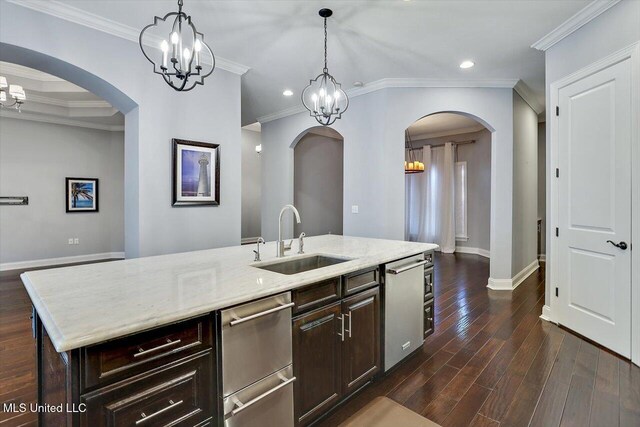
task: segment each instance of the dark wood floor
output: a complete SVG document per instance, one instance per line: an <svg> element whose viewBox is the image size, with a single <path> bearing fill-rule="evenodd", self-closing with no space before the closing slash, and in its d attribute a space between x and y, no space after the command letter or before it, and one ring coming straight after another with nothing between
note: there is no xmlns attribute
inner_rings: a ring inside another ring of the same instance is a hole
<svg viewBox="0 0 640 427"><path fill-rule="evenodd" d="M421 351L383 379L367 387L362 393L321 423L321 427L336 426L376 396L385 395L445 426L604 426L640 426L640 369L539 318L544 300L544 276L541 271L531 276L512 293L487 291L488 261L482 257L457 254L436 257L436 329ZM17 273L0 273L0 401L35 402L35 359L29 319L30 302ZM5 426L36 425L34 414L17 415L2 413L0 406L0 425Z"/></svg>
<svg viewBox="0 0 640 427"><path fill-rule="evenodd" d="M381 380L372 384L319 425L323 427L335 427L375 397L384 395L444 426L587 426L613 427L618 426L640 427L640 368L601 349L539 318L544 301L544 271L533 274L513 292L488 291L486 287L489 270L488 260L474 255L457 254L436 256L436 332L426 340L422 350Z"/></svg>
<svg viewBox="0 0 640 427"><path fill-rule="evenodd" d="M3 412L2 407L3 402L13 402L30 404L36 402L35 347L35 341L32 337L30 316L31 312L30 300L17 272L2 272L0 276L0 426L20 426L24 425L33 426L37 425L35 414L29 412L21 414Z"/></svg>

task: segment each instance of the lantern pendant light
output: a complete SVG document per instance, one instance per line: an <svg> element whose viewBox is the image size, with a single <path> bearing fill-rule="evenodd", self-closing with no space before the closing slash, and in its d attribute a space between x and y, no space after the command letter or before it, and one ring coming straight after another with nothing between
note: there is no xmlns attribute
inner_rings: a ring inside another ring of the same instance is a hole
<svg viewBox="0 0 640 427"><path fill-rule="evenodd" d="M405 159L404 166L405 174L411 174L420 173L424 172L425 168L424 163L418 160L418 157L415 153L416 150L413 146L408 128L405 132Z"/></svg>
<svg viewBox="0 0 640 427"><path fill-rule="evenodd" d="M139 40L140 47L144 55L154 66L153 72L162 76L167 84L177 91L188 91L192 89L198 84L203 85L204 79L212 73L215 67L215 58L209 46L205 43L203 34L197 31L191 17L182 11L183 0L178 0L178 12L172 12L167 14L162 18L155 16L153 23L145 27L140 33ZM155 44L160 48L160 52L147 46L149 42ZM158 37L158 33L163 34L169 38ZM174 19L172 24L170 18ZM146 42L142 42L144 37Z"/></svg>
<svg viewBox="0 0 640 427"><path fill-rule="evenodd" d="M309 85L302 91L302 102L306 109L310 112L310 116L315 118L317 122L324 126L332 125L336 120L341 118L342 114L348 109L349 101L347 94L342 90L341 86L328 71L327 62L327 18L333 15L332 10L324 8L319 11L319 15L324 19L324 67L322 73L310 81Z"/></svg>

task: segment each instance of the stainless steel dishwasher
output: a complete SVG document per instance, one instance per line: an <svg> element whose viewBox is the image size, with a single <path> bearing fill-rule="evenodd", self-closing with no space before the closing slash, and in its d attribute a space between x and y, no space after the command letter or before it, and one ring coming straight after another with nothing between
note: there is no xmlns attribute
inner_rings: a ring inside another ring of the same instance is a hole
<svg viewBox="0 0 640 427"><path fill-rule="evenodd" d="M423 253L415 256L396 261L385 265L384 296L384 327L385 333L384 358L385 371L388 370L423 344L424 340L424 267L427 263Z"/></svg>
<svg viewBox="0 0 640 427"><path fill-rule="evenodd" d="M279 295L263 299L221 311L221 327L222 389L225 426L232 427L274 426L287 427L294 425L293 402L293 391L292 346L291 315L292 309L291 294L287 292Z"/></svg>

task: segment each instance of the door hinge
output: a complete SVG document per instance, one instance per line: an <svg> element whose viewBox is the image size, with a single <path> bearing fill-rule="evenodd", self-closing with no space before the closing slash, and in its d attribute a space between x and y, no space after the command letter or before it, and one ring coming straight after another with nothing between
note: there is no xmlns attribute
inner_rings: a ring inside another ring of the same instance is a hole
<svg viewBox="0 0 640 427"><path fill-rule="evenodd" d="M556 178L559 178L559 168L556 168Z"/></svg>
<svg viewBox="0 0 640 427"><path fill-rule="evenodd" d="M559 295L559 290L557 286L555 289L555 296L558 297Z"/></svg>
<svg viewBox="0 0 640 427"><path fill-rule="evenodd" d="M555 229L555 233L556 237L559 237L559 229L557 226Z"/></svg>
<svg viewBox="0 0 640 427"><path fill-rule="evenodd" d="M556 106L556 116L559 116L559 106Z"/></svg>

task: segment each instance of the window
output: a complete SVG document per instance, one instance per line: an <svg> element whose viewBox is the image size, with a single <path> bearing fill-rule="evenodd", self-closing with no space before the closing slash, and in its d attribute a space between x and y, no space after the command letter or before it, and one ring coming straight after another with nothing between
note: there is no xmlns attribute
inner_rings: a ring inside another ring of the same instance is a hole
<svg viewBox="0 0 640 427"><path fill-rule="evenodd" d="M467 162L465 161L455 163L454 186L455 184L455 234L456 240L463 241L468 241L467 230Z"/></svg>

